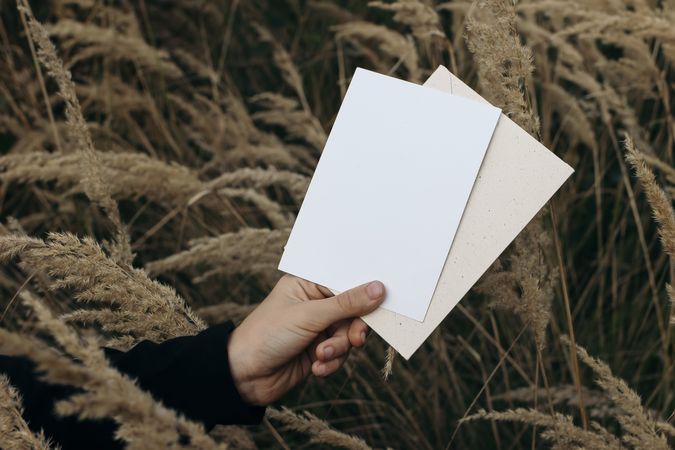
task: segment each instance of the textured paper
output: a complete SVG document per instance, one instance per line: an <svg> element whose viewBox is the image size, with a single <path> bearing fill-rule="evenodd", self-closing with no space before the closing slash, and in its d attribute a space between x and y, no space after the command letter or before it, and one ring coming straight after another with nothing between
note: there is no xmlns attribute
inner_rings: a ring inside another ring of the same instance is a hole
<svg viewBox="0 0 675 450"><path fill-rule="evenodd" d="M407 359L412 355L482 275L573 172L571 168L502 113L496 128L442 272L426 317L422 323L381 308L363 318L370 327ZM487 103L483 98L443 67L439 67L426 82L424 86Z"/></svg>
<svg viewBox="0 0 675 450"><path fill-rule="evenodd" d="M287 243L279 266L281 270L340 292L374 279L380 280L387 286L387 295L382 308L413 321L423 320L487 148L500 115L500 110L492 106L362 69L357 69L343 101Z"/></svg>

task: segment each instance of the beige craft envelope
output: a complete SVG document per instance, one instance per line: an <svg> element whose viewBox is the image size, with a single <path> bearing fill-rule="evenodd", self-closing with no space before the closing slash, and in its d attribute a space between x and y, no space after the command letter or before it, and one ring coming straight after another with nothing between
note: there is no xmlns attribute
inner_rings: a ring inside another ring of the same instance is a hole
<svg viewBox="0 0 675 450"><path fill-rule="evenodd" d="M573 169L502 113L498 122L457 231L424 321L420 322L381 308L363 318L370 327L407 359L412 355L490 266L573 172ZM423 85L485 103L484 99L444 67L440 66Z"/></svg>

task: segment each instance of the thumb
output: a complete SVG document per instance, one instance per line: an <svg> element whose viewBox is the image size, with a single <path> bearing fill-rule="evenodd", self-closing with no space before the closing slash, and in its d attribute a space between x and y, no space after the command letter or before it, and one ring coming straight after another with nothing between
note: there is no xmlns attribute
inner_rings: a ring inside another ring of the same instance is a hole
<svg viewBox="0 0 675 450"><path fill-rule="evenodd" d="M373 281L348 290L330 298L308 302L308 306L313 309L311 313L322 328L327 328L332 324L341 320L361 316L369 313L375 310L382 302L385 296L385 286L379 281Z"/></svg>

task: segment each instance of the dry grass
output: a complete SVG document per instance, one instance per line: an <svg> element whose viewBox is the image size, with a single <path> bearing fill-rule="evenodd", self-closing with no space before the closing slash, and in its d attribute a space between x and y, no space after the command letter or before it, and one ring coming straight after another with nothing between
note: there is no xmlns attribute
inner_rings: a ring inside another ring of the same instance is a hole
<svg viewBox="0 0 675 450"><path fill-rule="evenodd" d="M163 441L177 444L181 434L189 434L194 448L342 447L349 448L631 448L668 448L674 438L675 392L671 301L675 301L674 124L675 11L672 2L620 0L468 1L395 0L368 3L269 1L255 2L183 0L156 2L51 1L27 3L0 3L0 261L0 350L33 358L52 380L79 386L83 392L60 404L60 413L112 418L120 425L119 436L144 448L160 448ZM577 170L575 174L409 362L398 360L376 336L350 359L344 371L328 379L312 379L283 400L290 409L271 409L263 427L215 429L212 436L154 401L131 381L108 366L98 348L102 344L126 347L142 339L160 340L200 331L206 324L245 317L279 277L275 267L352 72L359 65L418 83L440 64L446 65ZM0 380L0 430L3 448L48 447L20 418L20 400L4 380Z"/></svg>
<svg viewBox="0 0 675 450"><path fill-rule="evenodd" d="M50 448L49 441L41 434L36 434L32 432L22 416L23 410L20 394L11 386L8 379L4 376L0 376L0 436L3 436L3 448L7 448L7 450L22 450L28 448L38 450L46 450Z"/></svg>

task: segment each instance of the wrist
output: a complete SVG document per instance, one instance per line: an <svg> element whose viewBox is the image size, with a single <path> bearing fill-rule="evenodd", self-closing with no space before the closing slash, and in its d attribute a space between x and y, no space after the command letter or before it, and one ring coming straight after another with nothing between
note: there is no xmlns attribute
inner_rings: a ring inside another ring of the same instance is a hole
<svg viewBox="0 0 675 450"><path fill-rule="evenodd" d="M235 328L229 336L227 353L228 357L228 363L232 380L237 391L244 402L251 404L256 404L252 381L246 369L245 351L242 347L238 328Z"/></svg>

